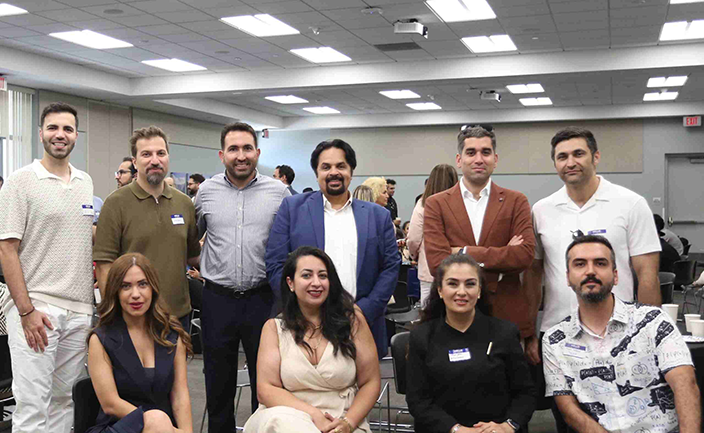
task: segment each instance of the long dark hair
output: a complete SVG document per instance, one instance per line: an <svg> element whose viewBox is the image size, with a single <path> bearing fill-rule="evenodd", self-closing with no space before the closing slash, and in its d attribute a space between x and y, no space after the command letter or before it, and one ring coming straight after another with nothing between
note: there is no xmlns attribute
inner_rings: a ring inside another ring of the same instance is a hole
<svg viewBox="0 0 704 433"><path fill-rule="evenodd" d="M485 286L485 278L483 270L475 260L471 256L463 254L452 254L447 257L441 262L436 271L435 277L430 289L430 294L425 306L421 312L421 322L423 322L445 316L445 306L444 302L439 295L438 288L442 286L442 282L446 272L452 265L459 264L465 264L470 266L476 270L479 283L480 292Z"/></svg>
<svg viewBox="0 0 704 433"><path fill-rule="evenodd" d="M145 315L147 332L157 344L168 348L170 352L176 349L176 344L171 342L167 338L171 331L175 331L183 342L187 352L187 356L193 356L193 351L189 334L183 329L176 317L171 315L160 299L160 293L158 276L155 268L146 257L138 253L129 253L123 255L113 262L107 277L105 296L101 303L96 307L99 317L96 328L107 327L115 323L115 321L122 317L122 309L119 298L120 292L125 275L133 266L137 266L144 272L146 279L152 290L152 296L151 303Z"/></svg>
<svg viewBox="0 0 704 433"><path fill-rule="evenodd" d="M283 329L290 330L294 335L295 343L304 347L312 356L312 349L304 340L306 331L313 329L314 325L303 316L296 295L290 291L287 281L287 277L294 281L298 262L301 257L312 256L321 260L324 264L328 274L329 288L327 298L321 306L321 333L333 346L335 356L340 349L342 354L352 359L356 359L356 348L352 339L352 331L355 321L354 300L350 294L344 289L331 259L325 252L317 248L309 246L303 246L290 253L283 267L281 283L281 293L283 305L282 317L283 323Z"/></svg>
<svg viewBox="0 0 704 433"><path fill-rule="evenodd" d="M448 164L439 164L433 168L426 184L425 190L422 196L422 205L424 208L427 198L435 194L446 190L458 183L458 177L457 170Z"/></svg>

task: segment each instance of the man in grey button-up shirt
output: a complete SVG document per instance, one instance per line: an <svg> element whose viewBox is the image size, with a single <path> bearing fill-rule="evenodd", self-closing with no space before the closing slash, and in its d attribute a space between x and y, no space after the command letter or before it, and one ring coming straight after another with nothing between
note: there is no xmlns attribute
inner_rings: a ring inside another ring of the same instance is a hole
<svg viewBox="0 0 704 433"><path fill-rule="evenodd" d="M236 123L227 126L222 130L220 158L225 167L225 172L215 176L201 184L195 202L200 235L207 233L201 256L201 275L205 279L201 316L207 400L209 416L209 432L235 432L234 397L237 381L238 348L241 340L245 351L252 388L252 411L258 407L256 388L256 371L257 355L262 327L271 314L274 303L273 291L280 287L270 287L267 280L264 256L270 229L282 200L290 194L285 184L261 174L256 169L260 152L255 131L248 124Z"/></svg>

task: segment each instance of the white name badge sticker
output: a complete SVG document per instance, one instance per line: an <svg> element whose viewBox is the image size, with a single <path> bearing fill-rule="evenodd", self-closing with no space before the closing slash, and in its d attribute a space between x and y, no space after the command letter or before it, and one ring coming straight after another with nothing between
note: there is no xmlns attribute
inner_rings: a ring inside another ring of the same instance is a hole
<svg viewBox="0 0 704 433"><path fill-rule="evenodd" d="M581 359L587 359L587 353L586 355L587 350L586 346L578 345L579 344L566 343L565 348L564 355L568 356Z"/></svg>
<svg viewBox="0 0 704 433"><path fill-rule="evenodd" d="M467 347L462 349L449 350L448 353L450 362L457 362L469 360L471 359L471 355Z"/></svg>
<svg viewBox="0 0 704 433"><path fill-rule="evenodd" d="M173 226L174 225L181 225L185 224L184 220L183 215L179 214L175 214L171 216Z"/></svg>
<svg viewBox="0 0 704 433"><path fill-rule="evenodd" d="M82 215L85 216L94 216L94 210L92 205L82 205Z"/></svg>

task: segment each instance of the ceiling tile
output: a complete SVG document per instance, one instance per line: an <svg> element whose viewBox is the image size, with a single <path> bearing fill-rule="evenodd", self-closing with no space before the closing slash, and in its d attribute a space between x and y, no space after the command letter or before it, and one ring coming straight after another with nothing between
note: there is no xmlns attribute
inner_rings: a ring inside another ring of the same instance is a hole
<svg viewBox="0 0 704 433"><path fill-rule="evenodd" d="M547 4L546 0L490 0L490 5L491 3L492 8L505 8L509 7L518 6L532 5L541 6Z"/></svg>
<svg viewBox="0 0 704 433"><path fill-rule="evenodd" d="M356 63L377 62L381 61L385 62L389 62L394 61L389 56L375 48L370 46L365 47L349 47L345 49L344 53L352 59Z"/></svg>
<svg viewBox="0 0 704 433"><path fill-rule="evenodd" d="M220 40L229 46L251 54L255 53L270 52L280 49L274 45L269 43L262 39L249 37L251 38L226 39Z"/></svg>
<svg viewBox="0 0 704 433"><path fill-rule="evenodd" d="M139 1L130 3L131 6L146 12L150 13L171 12L189 10L193 10L190 6L178 0L151 0L149 1Z"/></svg>
<svg viewBox="0 0 704 433"><path fill-rule="evenodd" d="M60 23L51 24L36 26L27 26L24 28L31 30L36 31L40 33L47 34L57 32L61 32L78 30L78 28L71 25Z"/></svg>
<svg viewBox="0 0 704 433"><path fill-rule="evenodd" d="M183 11L164 13L160 13L159 16L165 20L174 23L181 23L212 20L214 16L195 10L189 11Z"/></svg>
<svg viewBox="0 0 704 433"><path fill-rule="evenodd" d="M681 20L704 19L704 3L694 3L690 4L669 5L668 12L666 19L667 22Z"/></svg>
<svg viewBox="0 0 704 433"><path fill-rule="evenodd" d="M166 24L162 25L148 26L138 27L134 28L137 30L148 34L157 36L162 35L168 35L188 33L188 29L174 24Z"/></svg>
<svg viewBox="0 0 704 433"><path fill-rule="evenodd" d="M361 0L305 0L306 3L312 7L317 10L321 10L338 9L354 7L360 10L369 6Z"/></svg>
<svg viewBox="0 0 704 433"><path fill-rule="evenodd" d="M148 26L165 25L169 23L161 19L154 15L144 14L139 16L135 16L117 17L111 19L125 26L132 27L141 27Z"/></svg>
<svg viewBox="0 0 704 433"><path fill-rule="evenodd" d="M281 48L285 50L289 50L297 48L302 48L317 47L321 45L318 42L306 36L302 35L291 35L287 36L283 36L267 37L266 41Z"/></svg>
<svg viewBox="0 0 704 433"><path fill-rule="evenodd" d="M386 55L396 60L429 60L434 58L433 56L424 50L420 49L421 50L407 50L401 51L387 52Z"/></svg>
<svg viewBox="0 0 704 433"><path fill-rule="evenodd" d="M609 8L608 0L578 0L574 1L568 1L551 3L549 9L554 13L568 13L581 12L605 9Z"/></svg>
<svg viewBox="0 0 704 433"><path fill-rule="evenodd" d="M609 30L596 30L587 33L583 32L570 32L560 33L560 37L563 46L566 50L600 48L608 48L610 45Z"/></svg>
<svg viewBox="0 0 704 433"><path fill-rule="evenodd" d="M160 37L165 40L176 43L193 42L211 40L210 38L194 32L188 32L188 33L165 35L161 35Z"/></svg>
<svg viewBox="0 0 704 433"><path fill-rule="evenodd" d="M298 56L292 54L284 51L284 52L273 54L268 53L264 54L264 59L271 63L287 68L292 67L317 67L318 65L314 64L303 59ZM262 55L260 52L260 56Z"/></svg>
<svg viewBox="0 0 704 433"><path fill-rule="evenodd" d="M20 1L15 0L11 3L21 7L31 13L34 13L40 11L44 11L61 9L65 9L71 6L51 0Z"/></svg>
<svg viewBox="0 0 704 433"><path fill-rule="evenodd" d="M305 12L314 10L309 6L301 1L296 0L294 1L288 1L273 3L256 4L252 5L261 13L274 15L279 14Z"/></svg>
<svg viewBox="0 0 704 433"><path fill-rule="evenodd" d="M99 31L109 29L123 28L124 26L113 21L108 20L104 19L96 19L96 20L68 22L68 24L77 28L87 30Z"/></svg>
<svg viewBox="0 0 704 433"><path fill-rule="evenodd" d="M17 37L30 36L38 36L42 34L34 31L19 27L5 27L0 29L0 37L13 38Z"/></svg>
<svg viewBox="0 0 704 433"><path fill-rule="evenodd" d="M251 15L259 13L259 11L252 7L248 5L235 2L237 4L232 4L224 5L220 7L208 8L197 5L193 5L198 9L214 17L222 18L227 17L245 15Z"/></svg>
<svg viewBox="0 0 704 433"><path fill-rule="evenodd" d="M573 32L577 31L605 29L608 28L608 10L599 10L597 11L593 11L576 13L554 14L553 15L558 30L562 32Z"/></svg>
<svg viewBox="0 0 704 433"><path fill-rule="evenodd" d="M410 35L406 34L395 34L392 27L386 27L352 30L352 32L362 39L369 43L374 45L379 44L384 44L408 42L412 41Z"/></svg>
<svg viewBox="0 0 704 433"><path fill-rule="evenodd" d="M155 59L155 53L147 50L135 47L131 47L129 48L120 48L111 50L112 54L116 55L133 60L139 62L146 60Z"/></svg>
<svg viewBox="0 0 704 433"><path fill-rule="evenodd" d="M382 26L388 26L389 29L393 29L393 25L380 16L372 16L361 20L357 19L341 20L333 20L343 28L349 30L364 29L377 27Z"/></svg>
<svg viewBox="0 0 704 433"><path fill-rule="evenodd" d="M623 9L615 9L610 12L610 23L611 27L633 27L655 25L663 26L667 12L667 7L659 7L650 7Z"/></svg>
<svg viewBox="0 0 704 433"><path fill-rule="evenodd" d="M115 4L114 0L63 0L60 2L69 6L82 8L83 7L95 6L100 5L106 5Z"/></svg>
<svg viewBox="0 0 704 433"><path fill-rule="evenodd" d="M506 32L497 20L486 20L480 21L454 23L450 23L446 25L460 38L471 36L485 36L499 34L505 34Z"/></svg>
<svg viewBox="0 0 704 433"><path fill-rule="evenodd" d="M36 26L55 23L55 21L36 15L32 14L25 14L21 15L9 16L0 17L0 21L17 26Z"/></svg>
<svg viewBox="0 0 704 433"><path fill-rule="evenodd" d="M462 42L458 40L454 41L441 41L435 42L431 41L421 42L417 42L422 48L433 56L437 58L460 57L464 57L472 55L472 54Z"/></svg>
<svg viewBox="0 0 704 433"><path fill-rule="evenodd" d="M83 7L82 10L91 14L99 16L108 19L114 19L119 17L134 16L139 16L144 14L144 11L139 10L128 5L123 3L112 3L110 4L97 6ZM123 12L119 14L105 13L106 10L122 10Z"/></svg>
<svg viewBox="0 0 704 433"><path fill-rule="evenodd" d="M97 19L99 18L97 16L81 10L79 9L61 9L59 10L54 10L48 11L36 12L36 14L48 19L55 21L63 22L82 21L87 21Z"/></svg>
<svg viewBox="0 0 704 433"><path fill-rule="evenodd" d="M149 46L148 50L155 53L169 58L174 57L178 58L180 54L183 55L194 54L194 51L192 50L177 44L167 43L162 44L156 44ZM196 53L197 56L202 56L202 53Z"/></svg>
<svg viewBox="0 0 704 433"><path fill-rule="evenodd" d="M428 31L427 38L424 38L422 35L414 34L411 35L414 40L419 41L448 41L453 40L455 41L459 39L457 35L449 28L447 24L441 22L439 23L432 23L427 25Z"/></svg>
<svg viewBox="0 0 704 433"><path fill-rule="evenodd" d="M212 55L216 54L216 51L228 51L231 47L228 45L218 41L212 40L205 41L191 42L186 42L179 44L182 46L191 49L191 50L205 54Z"/></svg>
<svg viewBox="0 0 704 433"><path fill-rule="evenodd" d="M552 51L562 49L562 45L559 37L557 33L548 33L544 34L522 35L510 35L519 52Z"/></svg>
<svg viewBox="0 0 704 433"><path fill-rule="evenodd" d="M420 22L425 25L436 23L443 23L422 1L417 3L410 3L391 5L384 7L383 17L389 22L392 23L398 20L411 19L416 19Z"/></svg>
<svg viewBox="0 0 704 433"><path fill-rule="evenodd" d="M537 16L532 16L509 18L500 19L500 22L504 29L510 34L524 34L547 33L552 33L557 31L551 15L541 15Z"/></svg>
<svg viewBox="0 0 704 433"><path fill-rule="evenodd" d="M669 0L610 0L610 5L611 9L630 8L634 9L635 8L654 6L666 6L669 2Z"/></svg>
<svg viewBox="0 0 704 433"><path fill-rule="evenodd" d="M319 12L316 11L312 12L303 12L287 14L279 14L276 18L296 28L299 28L299 25L314 25L322 23L330 23L331 21L329 18Z"/></svg>
<svg viewBox="0 0 704 433"><path fill-rule="evenodd" d="M206 21L201 21L185 23L178 24L185 28L199 33L208 32L215 32L224 31L222 32L235 31L239 35L246 34L218 20L213 19Z"/></svg>
<svg viewBox="0 0 704 433"><path fill-rule="evenodd" d="M352 33L346 30L331 31L321 30L320 31L319 35L311 34L306 35L311 39L317 41L320 45L337 47L354 46L365 46L367 43Z"/></svg>

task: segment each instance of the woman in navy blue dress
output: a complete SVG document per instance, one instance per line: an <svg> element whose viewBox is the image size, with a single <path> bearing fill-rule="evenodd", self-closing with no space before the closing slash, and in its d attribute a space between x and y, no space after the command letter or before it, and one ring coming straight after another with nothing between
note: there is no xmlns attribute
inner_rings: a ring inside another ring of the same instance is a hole
<svg viewBox="0 0 704 433"><path fill-rule="evenodd" d="M87 433L192 432L191 404L187 384L187 356L193 355L189 337L180 325L177 319L169 314L159 299L159 285L156 271L147 258L140 254L125 254L114 262L108 275L104 299L98 307L99 322L89 338L88 366L92 382L101 406L96 425Z"/></svg>

